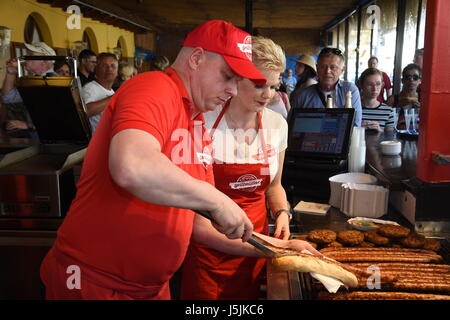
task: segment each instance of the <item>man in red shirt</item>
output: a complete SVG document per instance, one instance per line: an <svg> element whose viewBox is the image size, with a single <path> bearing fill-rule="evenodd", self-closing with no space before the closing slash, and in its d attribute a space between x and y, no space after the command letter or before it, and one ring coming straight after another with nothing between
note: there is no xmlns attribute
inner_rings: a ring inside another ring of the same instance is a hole
<svg viewBox="0 0 450 320"><path fill-rule="evenodd" d="M382 71L383 82L384 84L382 89L377 99L380 102L384 102L386 101L388 97L392 95L392 85L389 77L386 73ZM368 67L370 68L374 68L378 69L378 58L374 56L372 56L368 61ZM386 93L386 98L384 95L385 91Z"/></svg>
<svg viewBox="0 0 450 320"><path fill-rule="evenodd" d="M41 264L41 277L46 287L46 298L51 299L170 299L169 280L183 261L192 232L194 216L192 209L209 211L213 218L215 228L230 239L248 240L254 227L243 210L228 197L212 186L211 156L205 135L203 112L215 109L237 93L237 82L242 78L248 78L261 86L267 81L251 62L251 36L227 22L213 20L201 24L188 35L174 64L164 72L146 72L126 82L114 96L105 110L87 150L76 197L58 233L55 244Z"/></svg>

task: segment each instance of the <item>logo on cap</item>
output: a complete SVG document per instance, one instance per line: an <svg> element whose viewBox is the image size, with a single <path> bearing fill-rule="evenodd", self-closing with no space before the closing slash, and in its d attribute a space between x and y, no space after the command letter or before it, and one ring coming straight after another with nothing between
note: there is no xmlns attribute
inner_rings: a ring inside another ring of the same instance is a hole
<svg viewBox="0 0 450 320"><path fill-rule="evenodd" d="M252 61L252 43L251 36L247 36L244 40L243 43L237 43L237 45L241 51L245 54L250 61Z"/></svg>

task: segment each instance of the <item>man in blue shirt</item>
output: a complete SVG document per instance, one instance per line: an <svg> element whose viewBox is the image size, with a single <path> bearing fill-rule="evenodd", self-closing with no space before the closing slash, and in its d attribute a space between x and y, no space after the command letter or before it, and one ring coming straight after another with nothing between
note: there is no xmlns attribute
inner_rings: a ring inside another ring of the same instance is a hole
<svg viewBox="0 0 450 320"><path fill-rule="evenodd" d="M355 126L361 126L362 116L362 110L359 91L355 84L345 81L339 79L345 68L344 57L341 51L335 48L324 48L320 53L318 57L317 70L319 80L317 84L311 86L304 89L292 102L292 109L297 108L325 108L327 96L331 96L333 101L334 107L341 108L345 107L346 97L346 93L350 90L352 94L352 106L355 110Z"/></svg>
<svg viewBox="0 0 450 320"><path fill-rule="evenodd" d="M291 92L294 91L297 83L297 79L293 76L293 71L290 69L288 69L286 73L287 75L282 78L283 84L285 85L287 94L290 95Z"/></svg>

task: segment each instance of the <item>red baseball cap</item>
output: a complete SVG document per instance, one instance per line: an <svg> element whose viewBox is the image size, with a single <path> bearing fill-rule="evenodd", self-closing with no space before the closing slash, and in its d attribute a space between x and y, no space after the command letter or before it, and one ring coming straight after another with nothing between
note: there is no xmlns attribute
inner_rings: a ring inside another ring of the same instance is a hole
<svg viewBox="0 0 450 320"><path fill-rule="evenodd" d="M251 35L228 22L220 20L211 20L201 24L188 34L181 46L200 47L206 50L222 55L224 59L233 71L240 76L249 79L258 85L262 85L266 83L266 79L252 62L252 40Z"/></svg>

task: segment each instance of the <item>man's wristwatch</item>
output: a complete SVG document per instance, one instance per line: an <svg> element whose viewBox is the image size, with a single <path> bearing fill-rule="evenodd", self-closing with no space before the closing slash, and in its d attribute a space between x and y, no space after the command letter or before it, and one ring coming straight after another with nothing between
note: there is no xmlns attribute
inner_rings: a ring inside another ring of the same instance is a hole
<svg viewBox="0 0 450 320"><path fill-rule="evenodd" d="M281 213L286 213L288 215L289 219L289 221L292 220L292 214L290 210L288 209L283 209L276 211L273 215L274 220L276 220Z"/></svg>

